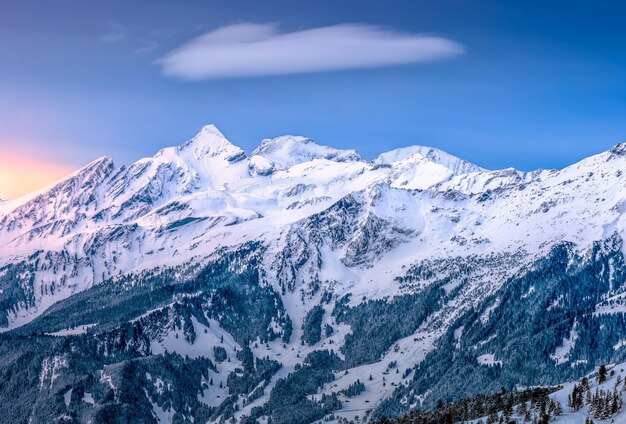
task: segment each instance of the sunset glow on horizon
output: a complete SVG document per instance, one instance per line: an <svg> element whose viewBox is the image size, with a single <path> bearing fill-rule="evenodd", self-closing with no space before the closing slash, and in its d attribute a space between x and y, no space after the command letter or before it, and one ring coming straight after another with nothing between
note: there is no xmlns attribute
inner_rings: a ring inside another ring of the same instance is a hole
<svg viewBox="0 0 626 424"><path fill-rule="evenodd" d="M3 153L0 157L0 199L7 200L14 199L44 187L52 183L73 172L75 168L66 165L47 162L41 159L28 157L16 154L7 154Z"/></svg>

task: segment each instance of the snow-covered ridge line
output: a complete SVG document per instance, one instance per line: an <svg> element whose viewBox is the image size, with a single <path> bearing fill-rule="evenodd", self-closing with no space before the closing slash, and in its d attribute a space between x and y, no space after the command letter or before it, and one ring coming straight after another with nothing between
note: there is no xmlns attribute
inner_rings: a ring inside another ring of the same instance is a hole
<svg viewBox="0 0 626 424"><path fill-rule="evenodd" d="M256 149L250 154L249 159L262 159L272 162L276 170L285 170L292 166L318 159L322 159L341 162L366 162L356 150L341 150L318 144L308 137L287 135L269 139L264 139ZM132 168L161 157L167 160L174 160L178 157L196 161L208 158L220 157L229 161L243 160L249 157L242 149L229 141L214 124L210 124L203 127L198 134L189 140L177 146L167 147L158 151L153 158L142 158L128 168ZM391 164L418 154L435 163L439 163L457 173L475 172L484 170L479 167L436 148L421 146L410 146L381 154L373 163L380 164ZM98 158L60 180L34 192L13 200L4 200L0 199L0 203L4 202L7 209L18 206L39 195L46 193L60 184L101 166L111 166L116 169L122 170L115 167L111 158L107 156Z"/></svg>
<svg viewBox="0 0 626 424"><path fill-rule="evenodd" d="M291 265L301 268L296 277L305 286L310 278L342 279L364 293L373 291L365 282L380 278L381 269L396 264L375 290L378 296L395 293L394 280L402 266L427 258L524 251L538 252L549 243L565 240L584 245L622 231L626 199L620 173L626 166L623 144L560 170L543 170L526 173L511 169L489 171L440 150L419 145L386 152L370 163L353 150L341 150L317 144L307 137L285 136L265 140L249 155L229 141L214 125L206 126L190 140L179 146L164 148L153 157L143 158L128 166L117 167L109 157L102 157L49 187L23 197L0 204L0 265L37 262L37 270L25 286L34 306L21 303L11 310L11 322L24 322L32 311L42 312L50 304L112 276L163 265L179 266L193 259L204 259L223 246L236 246L252 240L262 240L275 255L298 246L301 255L320 259ZM281 281L295 277L282 275L271 256L266 265ZM307 219L323 218L326 228L314 222L304 224Z"/></svg>
<svg viewBox="0 0 626 424"><path fill-rule="evenodd" d="M121 323L108 337L118 340L117 330L138 335L136 346L145 354L174 351L189 358L212 357L217 365L200 380L210 386L204 393L188 392L189 398L215 407L226 399L236 379L256 376L252 366L238 355L246 346L257 360L268 356L281 366L265 383L250 379L249 398L236 397L235 420L265 404L279 380L296 372L314 352L331 348L336 354L334 377L308 395L319 401L332 393L342 403L333 405L333 415L351 420L388 400L406 399L404 407L416 408L466 389L476 390L480 375L503 376L493 384L521 381L533 385L534 370L527 370L528 380L516 373L537 363L557 383L612 357L621 362L626 356L623 318L626 269L623 252L626 229L625 147L621 145L560 170L486 170L436 149L418 146L387 152L370 163L354 151L322 146L305 137L287 136L264 140L250 155L228 141L214 126L208 126L181 146L165 148L128 166L116 167L109 158L102 158L48 188L15 201L0 204L0 332L26 325L18 334L39 328L44 334L74 339L99 337ZM111 317L107 308L99 313L100 300L126 305L126 294L143 304ZM470 370L476 378L429 379L445 369L455 376ZM114 367L106 366L98 376L119 385ZM154 410L171 418L173 410L151 397ZM161 297L142 294L162 285L175 291ZM156 375L145 380L163 390L164 375ZM70 408L77 396L56 389ZM214 275L227 285L222 293L210 284ZM263 318L251 334L248 327L256 316ZM603 333L603 350L594 343L597 332ZM85 302L87 316L73 318L82 306ZM532 318L533 325L516 325ZM43 319L32 320L50 308ZM509 344L513 337L525 343ZM71 296L106 282L76 297ZM96 394L88 402L101 402Z"/></svg>

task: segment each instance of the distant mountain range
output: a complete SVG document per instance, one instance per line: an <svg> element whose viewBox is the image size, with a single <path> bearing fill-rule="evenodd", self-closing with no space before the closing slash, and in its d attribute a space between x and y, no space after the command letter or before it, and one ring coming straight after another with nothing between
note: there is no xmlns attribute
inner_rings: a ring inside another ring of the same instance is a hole
<svg viewBox="0 0 626 424"><path fill-rule="evenodd" d="M620 145L560 170L487 170L435 148L416 146L393 150L369 162L353 150L338 150L295 135L264 140L250 155L228 141L217 128L209 124L192 139L126 166L117 167L109 157L99 158L61 181L30 195L0 204L0 422L178 422L310 423L315 422L365 422L431 408L442 402L523 387L552 385L581 378L604 363L626 362L626 275L623 240L626 229L626 145Z"/></svg>

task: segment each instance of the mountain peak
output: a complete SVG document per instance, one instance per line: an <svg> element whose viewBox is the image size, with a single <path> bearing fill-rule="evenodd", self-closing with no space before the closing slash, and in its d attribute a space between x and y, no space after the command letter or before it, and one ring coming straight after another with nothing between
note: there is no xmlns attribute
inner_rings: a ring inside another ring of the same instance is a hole
<svg viewBox="0 0 626 424"><path fill-rule="evenodd" d="M217 134L223 137L224 137L220 130L213 124L208 124L204 126L203 126L200 132L201 133L212 133Z"/></svg>
<svg viewBox="0 0 626 424"><path fill-rule="evenodd" d="M331 147L318 144L310 138L301 136L285 135L270 139L264 139L259 146L250 154L254 158L261 158L272 163L273 170L282 170L301 163L308 162L315 159L323 159L340 162L362 161L362 157L354 150L342 150Z"/></svg>
<svg viewBox="0 0 626 424"><path fill-rule="evenodd" d="M163 149L157 153L157 157L173 153L180 155L191 154L194 159L198 160L204 158L222 157L230 162L235 162L245 158L245 154L242 149L230 142L215 125L211 124L204 126L193 138L182 144L176 147Z"/></svg>
<svg viewBox="0 0 626 424"><path fill-rule="evenodd" d="M75 172L79 173L85 170L97 168L103 166L109 166L113 165L113 161L111 157L107 156L101 156L81 168L77 171Z"/></svg>
<svg viewBox="0 0 626 424"><path fill-rule="evenodd" d="M49 203L51 199L58 199L53 205L62 204L68 208L72 203L67 200L72 199L80 198L84 200L81 196L89 197L97 187L103 183L116 169L112 159L107 156L103 156L91 162L79 169L51 184L15 199L7 202L11 208L39 208L41 203ZM44 209L40 210L43 214Z"/></svg>
<svg viewBox="0 0 626 424"><path fill-rule="evenodd" d="M108 156L102 156L85 165L77 170L49 186L37 191L38 192L45 192L49 187L56 186L66 183L73 180L87 180L95 177L98 178L103 175L108 175L115 167L113 160Z"/></svg>
<svg viewBox="0 0 626 424"><path fill-rule="evenodd" d="M626 156L626 142L622 143L619 143L613 146L609 151L612 157L619 156Z"/></svg>
<svg viewBox="0 0 626 424"><path fill-rule="evenodd" d="M391 165L395 163L406 161L413 158L419 159L424 158L447 168L451 171L456 174L485 171L486 170L474 164L437 148L426 146L415 145L396 149L380 154L374 161L374 163Z"/></svg>
<svg viewBox="0 0 626 424"><path fill-rule="evenodd" d="M270 153L284 149L292 149L299 145L316 144L312 139L302 136L285 135L274 138L269 138L263 139L261 143L252 154L254 155L262 153Z"/></svg>

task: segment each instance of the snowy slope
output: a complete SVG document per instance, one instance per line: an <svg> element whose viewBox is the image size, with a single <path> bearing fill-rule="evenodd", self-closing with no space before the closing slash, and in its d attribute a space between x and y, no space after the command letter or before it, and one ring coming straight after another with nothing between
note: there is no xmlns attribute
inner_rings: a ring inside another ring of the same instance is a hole
<svg viewBox="0 0 626 424"><path fill-rule="evenodd" d="M588 404L585 403L580 409L574 409L568 405L568 398L572 393L574 385L580 385L580 380L563 383L560 389L549 395L550 398L560 403L563 409L563 414L555 417L550 421L559 424L585 424L585 419L592 418L594 423L602 424L607 423L619 423L626 422L626 410L622 410L606 419L599 419L594 417L592 412L589 411ZM611 393L617 386L618 392L622 392L624 381L626 377L626 363L620 363L606 366L609 373L605 382L599 384L597 380L597 370L586 376L588 379L591 393L594 394L598 390L603 390ZM486 422L487 417L483 417L469 422L476 424L481 422ZM523 417L513 413L512 418L524 423ZM614 375L609 375L612 371Z"/></svg>
<svg viewBox="0 0 626 424"><path fill-rule="evenodd" d="M241 149L231 144L213 125L203 128L197 136L182 145L161 150L154 157L142 159L127 167L117 168L109 158L98 159L51 187L2 205L0 209L0 236L2 261L13 263L22 260L42 248L59 254L62 262L67 257L85 257L85 261L67 277L69 281L62 287L57 287L54 294L46 296L46 281L55 278L40 269L35 288L35 314L41 313L41 307L110 276L136 269L141 263L178 263L191 259L192 253L178 247L174 260L171 253L173 240L197 239L194 245L205 244L206 254L217 247L213 241L224 226L243 223L252 220L264 220L263 226L253 224L254 228L276 228L275 232L313 213L319 212L344 196L385 179L389 173L364 161L355 151L343 151L316 144L308 138L288 136L263 141L249 159ZM233 243L239 243L244 238L259 237L258 231L243 229L239 235L235 235ZM269 168L258 168L259 161L267 162ZM21 309L14 319L29 312Z"/></svg>
<svg viewBox="0 0 626 424"><path fill-rule="evenodd" d="M259 174L268 174L275 171L285 170L297 164L308 162L315 159L325 159L340 162L350 162L363 160L359 154L354 150L340 150L327 146L322 146L317 144L312 140L308 138L300 136L292 136L288 135L270 139L264 139L259 146L251 153L251 167Z"/></svg>
<svg viewBox="0 0 626 424"><path fill-rule="evenodd" d="M54 294L46 293L47 280L58 279L46 269L38 269L33 290L35 308L18 305L13 318L41 313L43 306L114 275L160 264L179 264L199 256L208 255L221 245L236 245L251 239L280 240L269 249L278 253L301 223L347 196L371 196L373 190L386 198L355 222L356 238L339 248L352 250L353 260L332 266L332 259L324 260L320 273L337 272L350 276L350 284L363 285L371 275L385 275L388 264L409 264L425 258L509 251L540 252L546 241L570 240L584 247L615 232L622 234L626 192L620 179L626 161L622 145L561 170L524 173L513 170L487 171L439 150L417 146L388 152L369 164L353 151L343 151L319 145L304 137L287 136L263 141L249 158L210 124L191 140L179 146L161 150L152 158L142 159L127 167L116 168L109 158L101 158L47 189L0 205L0 264L22 262L41 249L51 252L63 266L74 268ZM358 247L361 228L375 229L378 224L399 230L393 240L386 240L384 251L368 252ZM384 280L375 287L362 290L391 294ZM353 269L371 253L366 269ZM390 282L396 274L384 279Z"/></svg>
<svg viewBox="0 0 626 424"><path fill-rule="evenodd" d="M338 416L349 417L351 409L372 409L415 375L404 371L423 362L456 321L475 309L486 308L479 320L486 325L500 301L491 298L512 277L532 269L534 262L562 242L572 243L574 252L587 259L594 242L625 236L626 187L622 173L626 168L626 145L620 145L560 170L518 171L514 169L487 170L437 149L417 145L388 152L369 163L354 150L341 150L319 145L306 137L288 136L265 140L248 156L211 124L190 140L127 166L117 167L110 158L101 158L47 188L15 200L0 203L0 329L7 331L27 324L57 302L109 279L164 267L191 267L214 260L225 248L234 250L252 241L263 247L258 267L262 282L277 292L294 327L290 343L278 340L253 348L255 356L270 354L283 365L259 399L250 405L240 404L239 418L264 402L278 379L296 370L308 353L329 347L339 351L355 330L332 314L339 300L348 294L347 307L356 307L370 301L420 293L441 283L441 304L416 327L401 333L374 363L357 363L348 374L339 374L317 394L335 392L359 380L370 382L367 392L353 399L345 399ZM183 344L174 331L150 342L154 352L175 350L193 357L210 352L223 330L215 322L205 334L199 323L194 322L202 336L197 346ZM311 346L301 343L306 316L316 305L324 305L322 324L334 330ZM572 325L551 353L555 364L567 366L577 335ZM597 306L598 315L622 312L620 281L614 278L615 288ZM483 351L476 345L476 364L483 367L503 362L497 352ZM64 326L51 334L68 335L75 331ZM455 342L461 346L463 327L455 329ZM332 294L333 303L324 304L324 293ZM239 348L230 337L229 354ZM394 361L399 372L388 367Z"/></svg>

